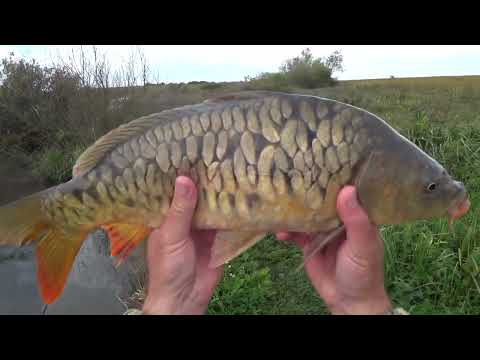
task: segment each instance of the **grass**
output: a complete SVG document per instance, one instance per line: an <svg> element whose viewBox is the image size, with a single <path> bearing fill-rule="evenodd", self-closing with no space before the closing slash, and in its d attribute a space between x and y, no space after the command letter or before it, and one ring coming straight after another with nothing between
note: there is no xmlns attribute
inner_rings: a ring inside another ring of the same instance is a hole
<svg viewBox="0 0 480 360"><path fill-rule="evenodd" d="M67 181L72 175L72 169L76 160L86 147L78 146L66 152L63 149L55 147L46 149L37 155L32 167L33 174L44 181L46 183L52 185Z"/></svg>
<svg viewBox="0 0 480 360"><path fill-rule="evenodd" d="M231 315L252 314L326 314L327 310L323 303L314 290L304 272L295 272L296 267L303 261L299 249L290 244L277 241L274 236L269 236L226 266L224 278L222 282L215 292L208 309L207 313L213 315L227 314Z"/></svg>
<svg viewBox="0 0 480 360"><path fill-rule="evenodd" d="M456 77L450 78L399 79L345 82L336 87L300 92L310 93L343 101L362 107L381 116L446 166L454 176L464 181L470 194L472 206L468 215L455 223L451 232L446 220L420 221L412 224L382 227L381 232L385 242L385 265L386 287L393 303L404 308L413 314L480 314L480 230L478 226L480 187L480 77ZM327 310L303 271L296 274L295 269L301 261L300 251L293 245L277 241L270 236L227 265L224 278L214 295L207 314L328 314Z"/></svg>

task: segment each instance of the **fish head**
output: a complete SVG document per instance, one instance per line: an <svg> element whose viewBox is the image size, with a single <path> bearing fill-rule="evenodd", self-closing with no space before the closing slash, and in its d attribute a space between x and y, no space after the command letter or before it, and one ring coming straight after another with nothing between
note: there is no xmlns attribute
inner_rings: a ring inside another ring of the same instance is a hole
<svg viewBox="0 0 480 360"><path fill-rule="evenodd" d="M376 224L396 224L447 217L452 221L461 217L469 211L470 203L467 191L463 183L453 178L441 164L405 138L400 138L400 141L392 142L388 145L373 150L361 169L356 183L358 191L359 201L367 212L371 221Z"/></svg>

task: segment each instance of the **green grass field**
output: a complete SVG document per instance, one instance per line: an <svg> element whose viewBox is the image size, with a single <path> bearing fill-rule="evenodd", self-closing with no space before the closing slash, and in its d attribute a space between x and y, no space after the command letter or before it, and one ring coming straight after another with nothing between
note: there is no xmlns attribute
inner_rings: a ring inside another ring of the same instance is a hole
<svg viewBox="0 0 480 360"><path fill-rule="evenodd" d="M455 223L451 232L446 220L424 221L402 226L388 226L380 229L386 245L385 260L386 286L394 304L403 307L413 314L480 314L480 230L478 225L480 185L480 77L439 78L397 79L343 82L337 87L298 92L309 93L351 103L379 115L445 165L453 175L464 181L470 194L472 206L468 215ZM293 245L277 241L272 235L259 243L228 265L222 282L215 293L208 310L208 314L328 314L327 310L310 283L304 272L295 273L295 269L302 261L300 251Z"/></svg>

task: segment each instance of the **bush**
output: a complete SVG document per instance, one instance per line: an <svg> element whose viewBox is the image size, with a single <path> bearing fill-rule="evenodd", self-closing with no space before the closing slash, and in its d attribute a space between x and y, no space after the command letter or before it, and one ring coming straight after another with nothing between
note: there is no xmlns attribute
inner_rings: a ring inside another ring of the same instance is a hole
<svg viewBox="0 0 480 360"><path fill-rule="evenodd" d="M314 58L309 49L302 51L300 58L299 56L288 60L282 65L279 72L273 73L264 73L254 78L247 78L247 88L250 89L280 91L288 91L295 87L310 89L325 86L332 86L336 81L331 75L336 71L343 71L343 57L339 52L335 52L327 58Z"/></svg>
<svg viewBox="0 0 480 360"><path fill-rule="evenodd" d="M134 54L118 71L112 74L105 54L100 54L94 46L92 58L82 48L66 61L62 59L48 66L41 66L33 60L15 59L13 54L2 60L1 67L0 104L0 134L2 143L7 138L10 143L12 139L30 153L41 151L56 144L54 140L59 128L85 143L90 143L111 129L139 114L138 100L149 84L147 80L147 65L144 58L137 59ZM120 106L111 106L116 100L124 98ZM139 64L141 73L137 74L138 69L133 64ZM143 86L137 86L139 80L143 80Z"/></svg>
<svg viewBox="0 0 480 360"><path fill-rule="evenodd" d="M0 96L0 111L1 115L0 128L2 140L19 146L27 152L37 151L49 143L49 139L56 129L65 127L71 99L76 97L80 88L78 78L60 68L43 68L34 62L26 62L25 60L15 61L12 54L9 59L2 59L2 82Z"/></svg>
<svg viewBox="0 0 480 360"><path fill-rule="evenodd" d="M207 82L203 84L199 87L203 90L214 90L219 89L225 86L225 84L221 83L211 82Z"/></svg>
<svg viewBox="0 0 480 360"><path fill-rule="evenodd" d="M86 146L66 146L62 148L57 147L46 149L35 157L32 171L35 176L41 179L45 183L50 186L65 182L71 179L72 175L72 169L75 162L82 152L85 150Z"/></svg>
<svg viewBox="0 0 480 360"><path fill-rule="evenodd" d="M258 90L283 91L287 91L291 89L291 87L287 78L286 74L282 73L264 73L253 79L246 78L247 83L245 87L248 90Z"/></svg>
<svg viewBox="0 0 480 360"><path fill-rule="evenodd" d="M86 144L90 144L113 128L135 117L144 115L140 100L144 94L141 90L146 89L147 81L143 87L134 86L136 75L133 67L122 68L118 74L111 76L109 66L104 57L99 56L94 47L94 62L89 62L88 57L82 49L78 58L70 58L68 63L62 60L58 63L42 67L33 60L15 59L13 54L1 61L0 82L0 150L3 155L12 153L11 148L15 153L29 156L37 175L48 182L54 182L67 179L71 173L71 166L76 158L70 152Z"/></svg>
<svg viewBox="0 0 480 360"><path fill-rule="evenodd" d="M71 170L75 161L68 151L57 149L48 149L39 155L37 161L34 162L33 171L34 175L44 180L48 184L58 184L67 181L71 176Z"/></svg>

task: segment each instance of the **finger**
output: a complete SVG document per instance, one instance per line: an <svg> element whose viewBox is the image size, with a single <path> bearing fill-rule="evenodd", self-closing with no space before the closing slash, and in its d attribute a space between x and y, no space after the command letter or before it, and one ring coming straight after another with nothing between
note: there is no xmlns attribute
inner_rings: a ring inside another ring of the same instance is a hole
<svg viewBox="0 0 480 360"><path fill-rule="evenodd" d="M322 255L325 259L329 259L336 260L339 249L344 243L346 239L345 236L347 235L345 234L329 244L327 244L323 252L322 251Z"/></svg>
<svg viewBox="0 0 480 360"><path fill-rule="evenodd" d="M286 241L291 239L291 234L288 232L279 232L275 234L277 239L281 241Z"/></svg>
<svg viewBox="0 0 480 360"><path fill-rule="evenodd" d="M196 266L197 280L196 285L202 288L198 290L202 293L212 293L214 288L217 286L223 275L224 265L215 268L211 268L208 266L211 256L211 249L215 239L217 231L215 230L198 230L192 233L192 236L195 240L195 245L197 257L196 262Z"/></svg>
<svg viewBox="0 0 480 360"><path fill-rule="evenodd" d="M195 209L197 200L197 193L195 185L192 180L185 176L181 176L176 179L174 196L169 210L165 220L161 227L153 231L152 235L155 236L155 233L161 233L162 238L165 245L171 245L183 240L189 236L191 228L191 224Z"/></svg>
<svg viewBox="0 0 480 360"><path fill-rule="evenodd" d="M211 260L211 252L213 244L215 240L215 235L216 231L214 231L213 236L209 234L207 238L195 242L197 257L196 261L197 263L197 279L203 278L202 282L206 281L212 286L218 282L223 273L224 265L219 266L214 268L208 267Z"/></svg>
<svg viewBox="0 0 480 360"><path fill-rule="evenodd" d="M216 230L197 230L192 233L192 237L194 240L194 244L199 258L200 257L210 257L211 248L212 248L217 232Z"/></svg>
<svg viewBox="0 0 480 360"><path fill-rule="evenodd" d="M287 232L281 232L276 234L277 238L281 241L289 241L294 243L300 247L300 248L304 248L308 243L310 240L311 242L312 235L307 233Z"/></svg>
<svg viewBox="0 0 480 360"><path fill-rule="evenodd" d="M334 283L334 266L332 266L332 261L334 264L334 260L327 258L324 254L318 253L310 257L309 261L304 264L305 269L312 284L320 295L323 297L330 292L335 288ZM307 256L307 248L304 251L304 256Z"/></svg>
<svg viewBox="0 0 480 360"><path fill-rule="evenodd" d="M351 186L347 186L340 191L337 200L337 208L339 216L346 227L347 235L347 243L354 255L362 257L370 257L372 253L378 251L379 241L378 230L376 226L371 223L367 214L358 202L357 195L355 188Z"/></svg>

